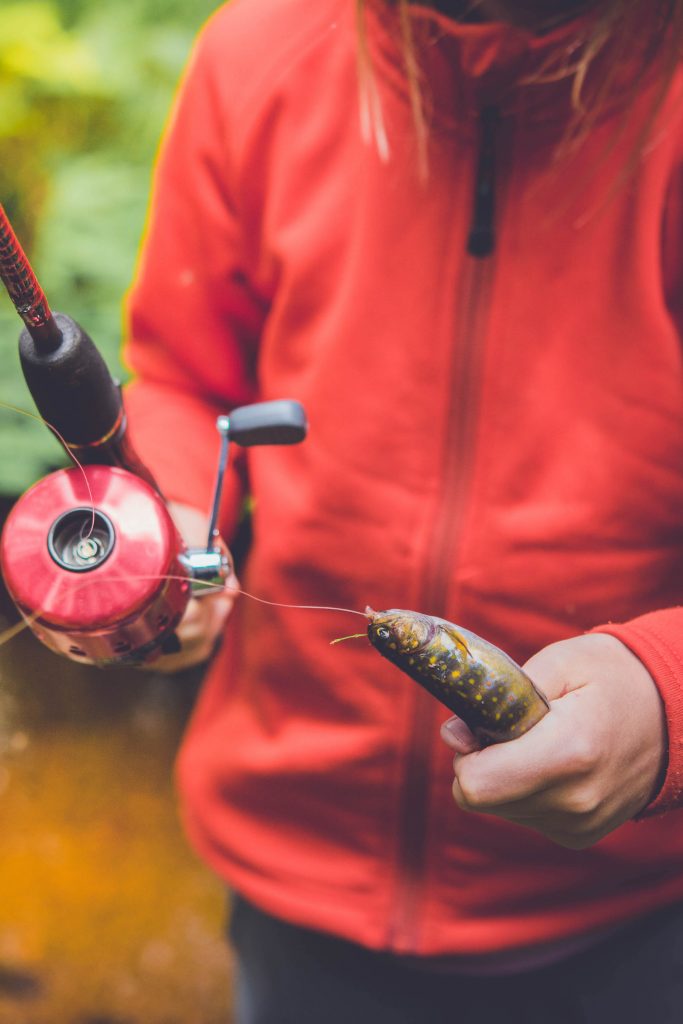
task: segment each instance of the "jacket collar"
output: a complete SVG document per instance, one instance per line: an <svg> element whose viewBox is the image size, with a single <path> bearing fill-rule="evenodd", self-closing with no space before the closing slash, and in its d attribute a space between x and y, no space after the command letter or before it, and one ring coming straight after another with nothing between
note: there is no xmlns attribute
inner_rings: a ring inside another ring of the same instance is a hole
<svg viewBox="0 0 683 1024"><path fill-rule="evenodd" d="M571 79L561 75L553 81L540 81L546 72L559 71L563 63L571 63L576 56L576 33L591 17L585 14L541 35L526 29L499 22L481 23L458 22L427 6L411 5L411 23L421 80L421 90L429 122L456 129L473 121L484 106L496 106L503 117L523 112L535 120L553 120L565 127L571 114ZM403 58L403 46L396 9L386 0L370 0L368 7L368 34L373 64L392 89L408 101L409 93Z"/></svg>

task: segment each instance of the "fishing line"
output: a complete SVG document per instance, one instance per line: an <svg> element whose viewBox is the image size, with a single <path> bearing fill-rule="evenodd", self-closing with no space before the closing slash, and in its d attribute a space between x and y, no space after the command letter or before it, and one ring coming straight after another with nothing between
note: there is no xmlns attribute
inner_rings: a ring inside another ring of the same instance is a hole
<svg viewBox="0 0 683 1024"><path fill-rule="evenodd" d="M22 619L21 621L10 627L1 633L0 634L0 646L2 646L24 630L30 626L29 622ZM39 616L37 612L35 617Z"/></svg>
<svg viewBox="0 0 683 1024"><path fill-rule="evenodd" d="M58 429L38 414L0 400L0 407L37 421L43 424L55 435L70 458L81 473L88 493L91 517L90 529L81 539L88 539L94 531L95 523L95 510L94 497L83 464L79 461ZM3 639L0 635L0 644Z"/></svg>
<svg viewBox="0 0 683 1024"><path fill-rule="evenodd" d="M192 580L193 586L201 586L218 592L244 596L259 603L276 607L298 610L319 610L352 614L367 618L366 614L358 610L337 606L327 606L311 604L302 604L279 602L265 599L247 591L240 587L233 587L200 579ZM147 581L157 580L161 581L170 580L184 581L188 578L179 575L141 576L136 575L124 577L108 577L108 581L125 582L132 580ZM100 582L94 579L89 581L84 579L83 584Z"/></svg>
<svg viewBox="0 0 683 1024"><path fill-rule="evenodd" d="M337 606L328 606L308 604L298 604L273 601L260 597L239 587L234 587L203 580L192 580L192 585L202 587L216 592L244 596L261 604L295 610L327 611L352 614L367 618L366 614L358 610ZM149 575L107 576L106 583L123 583L133 581L155 581L162 582L169 581L190 582L189 577L178 575L166 574L168 575ZM0 633L0 647L12 639L25 628L41 618L44 608L34 612L23 621ZM72 588L72 592L96 584L102 584L106 582L95 577L88 579L79 579ZM366 634L354 634L360 638ZM351 638L343 637L338 640Z"/></svg>
<svg viewBox="0 0 683 1024"><path fill-rule="evenodd" d="M1 647L27 628L31 627L40 615L40 611L36 611L28 615L20 621L9 627L0 634L0 647Z"/></svg>
<svg viewBox="0 0 683 1024"><path fill-rule="evenodd" d="M230 593L236 596L242 595L261 604L288 609L297 610L324 611L358 615L366 619L366 614L360 610L337 606L280 602L262 598L241 588L199 579L193 579L192 583L194 587L202 587L219 592ZM84 524L81 534L81 539L86 540L94 533L96 522L96 511L93 492L83 465L71 450L59 430L38 414L0 400L0 407L37 421L47 426L58 439L83 477L89 497L90 522L87 532ZM78 579L70 589L72 593L84 587L99 583L138 581L172 581L189 582L189 577L169 575L107 577L106 581L95 577ZM32 613L22 621L0 634L0 646L9 641L41 617L45 608Z"/></svg>
<svg viewBox="0 0 683 1024"><path fill-rule="evenodd" d="M267 600L245 591L240 588L234 592L241 594L254 600L260 603L288 609L303 610L317 610L348 613L367 618L365 613L357 610L334 606L311 605L305 604L292 604L281 602L276 602Z"/></svg>

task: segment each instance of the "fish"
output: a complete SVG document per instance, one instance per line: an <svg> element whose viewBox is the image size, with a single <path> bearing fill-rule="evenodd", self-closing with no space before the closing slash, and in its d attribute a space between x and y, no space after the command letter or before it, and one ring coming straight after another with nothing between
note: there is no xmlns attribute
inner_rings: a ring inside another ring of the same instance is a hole
<svg viewBox="0 0 683 1024"><path fill-rule="evenodd" d="M519 665L503 651L476 634L444 619L414 611L399 609L375 611L368 606L365 612L369 619L367 633L371 644L376 650L429 692L466 724L482 747L515 739L529 730L549 712L550 706L546 697Z"/></svg>

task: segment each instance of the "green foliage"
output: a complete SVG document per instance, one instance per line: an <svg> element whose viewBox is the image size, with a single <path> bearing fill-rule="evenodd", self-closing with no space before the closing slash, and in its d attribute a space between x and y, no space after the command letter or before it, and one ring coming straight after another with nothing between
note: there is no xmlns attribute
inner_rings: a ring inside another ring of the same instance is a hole
<svg viewBox="0 0 683 1024"><path fill-rule="evenodd" d="M0 8L0 196L53 307L67 312L81 323L102 350L114 375L124 376L118 357L121 333L121 302L132 276L147 203L151 164L180 70L199 26L218 5L217 0L141 0L125 4L97 5L89 0L4 0ZM11 495L21 491L50 467L63 462L61 450L41 423L0 407L0 493ZM21 322L0 291L0 400L34 411L17 362L16 344Z"/></svg>

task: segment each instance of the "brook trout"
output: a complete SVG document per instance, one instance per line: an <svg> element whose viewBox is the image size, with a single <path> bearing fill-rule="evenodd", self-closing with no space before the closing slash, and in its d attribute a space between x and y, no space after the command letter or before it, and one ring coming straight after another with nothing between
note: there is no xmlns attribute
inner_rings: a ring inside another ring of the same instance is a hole
<svg viewBox="0 0 683 1024"><path fill-rule="evenodd" d="M517 664L501 650L470 631L440 618L408 610L393 609L377 612L367 607L366 612L369 618L368 636L371 643L380 653L426 689L450 710L463 720L483 746L513 739L525 733L549 711L548 700Z"/></svg>

